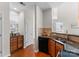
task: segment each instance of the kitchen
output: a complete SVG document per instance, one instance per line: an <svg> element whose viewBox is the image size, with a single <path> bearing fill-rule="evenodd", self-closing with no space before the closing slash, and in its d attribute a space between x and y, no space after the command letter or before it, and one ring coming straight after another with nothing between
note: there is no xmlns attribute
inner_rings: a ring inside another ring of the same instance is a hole
<svg viewBox="0 0 79 59"><path fill-rule="evenodd" d="M63 20L63 18L68 19L70 19L74 20L74 19L78 18L76 17L76 13L79 11L74 12L75 9L76 11L78 7L76 7L77 5L77 3L55 3L52 5L55 7L51 8L46 8L44 9L45 6L41 7L40 5L44 4L42 3L38 3L38 6L36 6L35 17L36 24L35 29L36 27L35 32L36 37L35 35L36 40L35 38L34 50L36 53L40 51L45 52L51 56L54 57L62 56L61 57L66 57L67 54L67 58L70 54L70 56L79 56L79 54L76 52L79 50L73 47L74 43L73 45L67 45L69 42L69 44L73 42L77 42L79 40L75 38L77 37L74 37L74 40L72 37L77 35L72 32L70 33L68 32L72 31L73 27L76 27L71 25L74 25L75 22L71 22L71 20L70 21L69 23L69 20ZM65 13L63 10L67 8L67 9L69 8L70 10L65 10ZM44 44L44 40L41 39L48 39L45 41L46 43ZM27 43L26 46L28 46L31 44ZM27 34L32 35L30 31L29 32L29 33ZM28 38L26 39L30 38L31 40L31 36L28 37L27 35ZM72 29L69 27L68 26L68 25L72 27ZM62 14L63 14L64 12L64 15L59 15ZM69 15L65 15L67 14L69 13ZM74 15L75 12L75 17ZM74 16L73 18L71 17ZM52 4L51 2L50 4ZM57 6L55 5L57 4ZM22 44L21 46L23 46ZM64 56L63 55L64 52ZM70 15L70 18L69 17ZM72 48L74 49L71 49ZM66 55L65 54L66 52Z"/></svg>
<svg viewBox="0 0 79 59"><path fill-rule="evenodd" d="M75 57L79 56L79 51L78 53L79 49L78 45L79 43L79 20L78 22L79 16L78 18L79 14L78 15L79 11L79 6L77 2L13 2L15 3L12 2L8 3L0 3L0 8L3 8L1 9L0 10L1 11L3 11L2 15L1 13L2 18L1 18L2 23L3 27L2 25L3 30L1 29L0 28L0 33L2 30L2 37L3 39L1 44L0 44L2 48L0 52L2 53L1 56L11 56L11 53L15 53L13 52L20 50L22 48L26 48L32 44L33 46L33 51L34 55L36 53L38 54L40 52L48 54L51 57ZM4 18L5 22L3 20ZM17 43L14 43L15 42ZM21 54L22 56L22 53ZM28 56L28 53L27 54ZM25 55L26 57L26 54Z"/></svg>

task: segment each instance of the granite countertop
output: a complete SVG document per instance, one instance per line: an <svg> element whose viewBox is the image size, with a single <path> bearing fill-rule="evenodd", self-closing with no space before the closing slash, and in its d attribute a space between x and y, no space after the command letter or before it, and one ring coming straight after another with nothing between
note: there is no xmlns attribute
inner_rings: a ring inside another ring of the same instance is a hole
<svg viewBox="0 0 79 59"><path fill-rule="evenodd" d="M57 42L64 45L64 49L68 51L75 52L73 53L63 51L62 50L62 55L60 56L64 57L68 56L66 57L74 56L79 56L79 55L76 55L77 53L78 53L79 54L78 51L79 53L79 43L73 42L70 40L69 41L69 37L77 37L78 39L79 35L66 33L61 33L51 32L53 33L50 33L54 35L46 36L40 36L43 37L48 38ZM64 39L66 39L65 42L62 41ZM58 39L56 38L61 38L61 40L60 39ZM62 37L63 34L64 37ZM76 53L75 55L74 53Z"/></svg>
<svg viewBox="0 0 79 59"><path fill-rule="evenodd" d="M56 34L65 35L74 36L78 36L79 38L79 35L70 33L61 33L53 32L50 34Z"/></svg>
<svg viewBox="0 0 79 59"><path fill-rule="evenodd" d="M63 40L58 40L58 39L56 39L56 38L62 38L62 39L65 39L65 41L69 41L69 39L68 38L69 36L79 37L79 35L76 35L76 34L69 34L69 33L56 33L56 32L52 32L50 35L50 36L41 36L41 37L45 37L46 38L47 37L47 38L53 39L54 41L61 43L61 44L65 44L63 43ZM55 39L54 39L55 38Z"/></svg>
<svg viewBox="0 0 79 59"><path fill-rule="evenodd" d="M79 54L71 52L71 51L62 50L59 55L59 57L78 57L79 55Z"/></svg>

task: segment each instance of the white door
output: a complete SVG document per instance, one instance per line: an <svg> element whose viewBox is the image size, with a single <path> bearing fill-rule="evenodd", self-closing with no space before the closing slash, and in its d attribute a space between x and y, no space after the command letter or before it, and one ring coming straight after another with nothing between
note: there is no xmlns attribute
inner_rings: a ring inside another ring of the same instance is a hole
<svg viewBox="0 0 79 59"><path fill-rule="evenodd" d="M2 40L2 17L0 17L0 55L1 57L2 48L2 44L1 46Z"/></svg>

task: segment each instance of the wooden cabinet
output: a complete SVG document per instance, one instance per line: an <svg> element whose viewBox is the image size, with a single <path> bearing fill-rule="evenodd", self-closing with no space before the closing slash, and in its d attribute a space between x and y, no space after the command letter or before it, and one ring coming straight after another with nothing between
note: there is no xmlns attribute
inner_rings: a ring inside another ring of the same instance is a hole
<svg viewBox="0 0 79 59"><path fill-rule="evenodd" d="M10 49L11 53L12 53L20 48L24 47L23 46L23 35L20 35L16 36L12 36L10 39Z"/></svg>
<svg viewBox="0 0 79 59"><path fill-rule="evenodd" d="M64 45L57 42L56 43L56 53L55 53L57 57L59 52L60 54L60 51L64 49Z"/></svg>
<svg viewBox="0 0 79 59"><path fill-rule="evenodd" d="M54 41L50 39L48 41L48 53L51 55L49 56L55 57L55 41Z"/></svg>
<svg viewBox="0 0 79 59"><path fill-rule="evenodd" d="M23 39L24 39L22 35L20 36L18 36L18 48L22 48L23 46Z"/></svg>
<svg viewBox="0 0 79 59"><path fill-rule="evenodd" d="M17 38L18 37L15 36L11 37L10 41L11 40L10 42L11 52L11 53L17 49Z"/></svg>
<svg viewBox="0 0 79 59"><path fill-rule="evenodd" d="M57 53L60 52L64 47L65 46L57 42L52 39L49 39L48 42L48 54L49 52L50 56L55 57L59 54Z"/></svg>

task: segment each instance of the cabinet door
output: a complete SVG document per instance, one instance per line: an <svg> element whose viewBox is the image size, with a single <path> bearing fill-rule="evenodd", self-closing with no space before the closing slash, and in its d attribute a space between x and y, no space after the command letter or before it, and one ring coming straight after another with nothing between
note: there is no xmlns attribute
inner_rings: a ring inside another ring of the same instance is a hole
<svg viewBox="0 0 79 59"><path fill-rule="evenodd" d="M18 36L18 48L22 48L23 46L23 36Z"/></svg>
<svg viewBox="0 0 79 59"><path fill-rule="evenodd" d="M18 40L18 48L22 48L23 46L23 42L22 44L23 40Z"/></svg>
<svg viewBox="0 0 79 59"><path fill-rule="evenodd" d="M56 42L56 57L60 51L64 49L64 45L61 44Z"/></svg>
<svg viewBox="0 0 79 59"><path fill-rule="evenodd" d="M55 57L55 41L54 41L51 39L49 39L48 42L48 53L51 55L49 56Z"/></svg>
<svg viewBox="0 0 79 59"><path fill-rule="evenodd" d="M17 51L17 37L12 37L11 40L11 53L15 51L16 49Z"/></svg>

